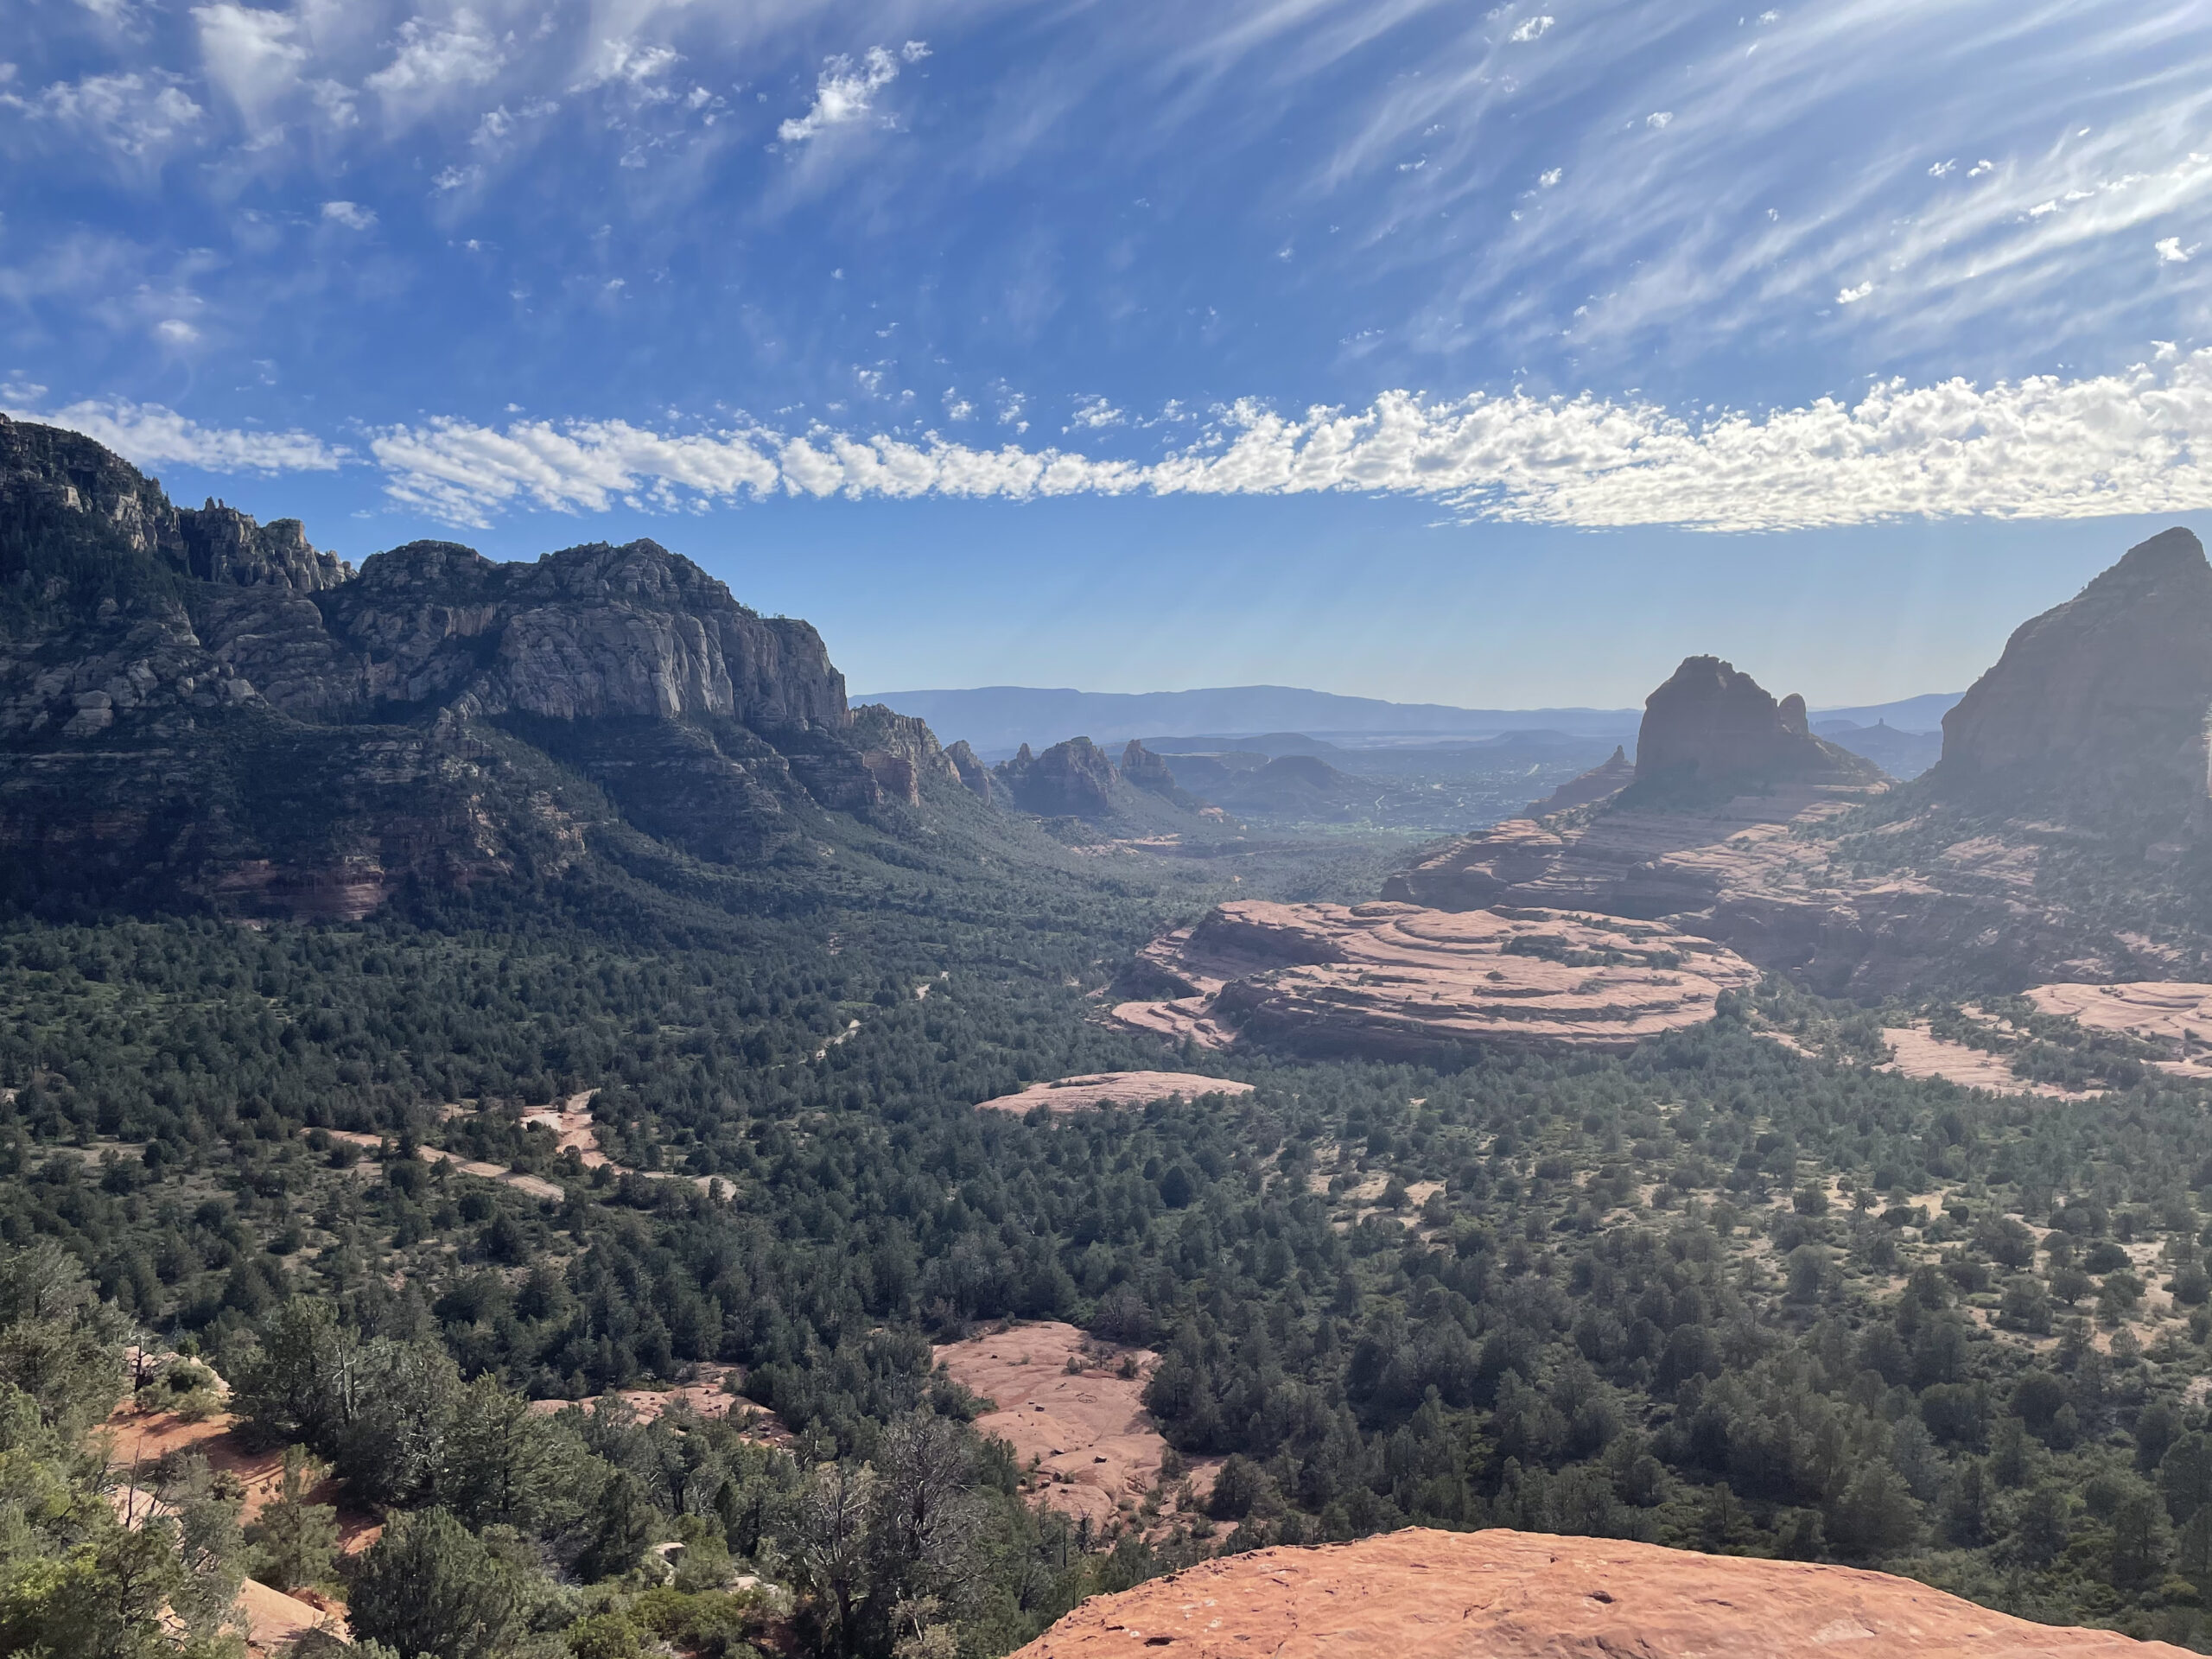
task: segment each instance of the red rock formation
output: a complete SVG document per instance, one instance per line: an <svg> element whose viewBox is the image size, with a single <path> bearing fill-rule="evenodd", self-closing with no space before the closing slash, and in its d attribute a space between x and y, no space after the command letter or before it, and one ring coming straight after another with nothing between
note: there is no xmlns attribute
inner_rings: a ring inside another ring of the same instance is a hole
<svg viewBox="0 0 2212 1659"><path fill-rule="evenodd" d="M1166 759L1147 749L1139 740L1129 739L1118 767L1123 779L1133 786L1153 793L1187 809L1194 809L1198 803L1181 787Z"/></svg>
<svg viewBox="0 0 2212 1659"><path fill-rule="evenodd" d="M955 741L944 753L960 783L980 798L987 802L993 798L992 772L976 755L969 742L964 739Z"/></svg>
<svg viewBox="0 0 2212 1659"><path fill-rule="evenodd" d="M1026 742L1014 758L994 769L993 780L1020 810L1048 817L1070 817L1096 819L1116 816L1126 808L1133 793L1104 753L1086 736L1070 739L1034 755Z"/></svg>
<svg viewBox="0 0 2212 1659"><path fill-rule="evenodd" d="M1637 781L1694 780L1703 785L1739 777L1821 776L1872 780L1879 777L1878 767L1810 735L1803 698L1793 693L1779 703L1749 676L1713 656L1686 658L1674 675L1648 697L1636 763Z"/></svg>
<svg viewBox="0 0 2212 1659"><path fill-rule="evenodd" d="M1496 1529L1462 1535L1414 1529L1336 1547L1270 1548L1217 1559L1119 1594L1094 1597L1019 1652L1014 1659L1118 1659L1155 1648L1192 1659L1799 1659L1831 1651L1875 1659L2180 1659L2184 1649L2102 1630L2048 1627L1998 1613L1908 1580L1841 1567L1707 1555L1615 1540L1541 1535Z"/></svg>
<svg viewBox="0 0 2212 1659"><path fill-rule="evenodd" d="M862 751L861 761L883 798L902 799L910 805L921 805L925 785L938 781L955 784L962 782L957 763L941 748L925 721L898 714L880 703L853 707L851 734Z"/></svg>
<svg viewBox="0 0 2212 1659"><path fill-rule="evenodd" d="M1452 913L1385 902L1352 906L1241 901L1218 906L1196 926L1159 939L1140 954L1142 966L1174 995L1118 1006L1114 1017L1125 1027L1219 1048L1251 1038L1310 1053L1423 1059L1474 1046L1625 1048L1647 1037L1711 1019L1719 993L1755 983L1757 972L1732 953L1664 927L1535 911Z"/></svg>
<svg viewBox="0 0 2212 1659"><path fill-rule="evenodd" d="M1944 754L1930 778L1940 791L1980 796L2018 791L2088 798L2151 792L2163 804L2203 798L2207 784L2206 719L2212 708L2212 569L2195 534L2177 526L2136 546L2070 601L2030 620L2013 632L2002 656L1944 718Z"/></svg>

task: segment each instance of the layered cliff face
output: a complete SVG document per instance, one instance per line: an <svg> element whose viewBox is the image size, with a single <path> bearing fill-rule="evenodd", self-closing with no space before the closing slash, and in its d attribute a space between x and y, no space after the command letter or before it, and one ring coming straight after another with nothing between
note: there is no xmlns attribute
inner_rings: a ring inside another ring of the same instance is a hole
<svg viewBox="0 0 2212 1659"><path fill-rule="evenodd" d="M584 855L592 826L626 823L711 861L753 861L807 835L812 816L912 807L961 775L920 722L872 709L856 721L822 640L805 622L760 617L696 566L650 542L571 548L527 564L499 564L453 543L416 543L368 559L359 574L310 546L296 520L264 525L226 505L179 512L150 480L79 435L0 422L0 841L16 892L167 902L183 897L300 913L363 914L408 880L453 886L518 870L555 871Z"/></svg>
<svg viewBox="0 0 2212 1659"><path fill-rule="evenodd" d="M351 576L351 569L333 555L312 548L301 521L284 518L262 526L247 514L211 499L200 510L179 509L177 517L187 569L196 580L227 586L280 588L305 594L334 588Z"/></svg>
<svg viewBox="0 0 2212 1659"><path fill-rule="evenodd" d="M2137 545L2070 601L2031 620L2013 632L2002 655L1945 717L1942 759L1929 777L1937 793L1990 804L2014 798L2069 802L2088 817L2133 808L2185 812L2206 798L2208 719L2212 714L2212 571L2196 536L2177 526Z"/></svg>
<svg viewBox="0 0 2212 1659"><path fill-rule="evenodd" d="M1747 675L1713 656L1694 656L1684 660L1672 677L1648 697L1635 764L1635 782L1648 785L1688 783L1707 786L1745 779L1825 775L1843 779L1880 777L1878 767L1811 734L1803 698L1793 693L1778 702Z"/></svg>
<svg viewBox="0 0 2212 1659"><path fill-rule="evenodd" d="M866 704L852 709L852 736L861 747L863 766L887 798L903 799L908 805L919 806L924 803L925 785L931 782L959 786L964 783L956 763L941 747L925 722L916 717L899 715L883 704Z"/></svg>

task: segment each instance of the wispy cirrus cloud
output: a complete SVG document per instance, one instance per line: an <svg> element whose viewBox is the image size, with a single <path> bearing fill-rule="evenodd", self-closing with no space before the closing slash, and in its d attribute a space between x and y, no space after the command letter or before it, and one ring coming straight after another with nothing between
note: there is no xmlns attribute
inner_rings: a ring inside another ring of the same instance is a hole
<svg viewBox="0 0 2212 1659"><path fill-rule="evenodd" d="M389 429L369 444L395 501L470 525L518 507L596 513L618 504L669 511L768 496L1036 498L1085 494L1265 495L1351 491L1431 498L1467 518L1599 527L1665 524L1712 531L1773 531L1923 518L2069 518L2212 508L2212 349L2097 378L1876 385L1854 403L1827 397L1788 410L1694 417L1637 400L1479 394L1446 401L1395 391L1357 410L1319 409L1289 416L1247 401L1224 411L1198 445L1148 461L1096 457L1062 448L981 448L929 434L855 435L818 427L794 435L758 424L674 435L622 422L519 423L499 429L454 419Z"/></svg>

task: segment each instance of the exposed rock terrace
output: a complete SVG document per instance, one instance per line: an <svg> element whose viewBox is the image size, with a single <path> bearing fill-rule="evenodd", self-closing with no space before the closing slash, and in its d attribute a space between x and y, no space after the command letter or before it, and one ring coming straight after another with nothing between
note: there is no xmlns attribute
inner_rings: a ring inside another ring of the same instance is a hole
<svg viewBox="0 0 2212 1659"><path fill-rule="evenodd" d="M1083 1075L1032 1084L1018 1092L980 1102L976 1109L1024 1114L1042 1105L1058 1116L1109 1107L1136 1107L1172 1099L1195 1100L1211 1095L1233 1096L1250 1093L1254 1086L1249 1083L1191 1073L1135 1071Z"/></svg>
<svg viewBox="0 0 2212 1659"><path fill-rule="evenodd" d="M1719 993L1753 985L1758 972L1731 951L1662 926L1541 911L1447 912L1386 902L1351 906L1240 901L1218 906L1198 925L1157 939L1141 954L1139 969L1171 995L1119 1005L1114 1016L1123 1027L1220 1049L1255 1039L1312 1054L1419 1059L1476 1046L1624 1049L1646 1038L1710 1020Z"/></svg>

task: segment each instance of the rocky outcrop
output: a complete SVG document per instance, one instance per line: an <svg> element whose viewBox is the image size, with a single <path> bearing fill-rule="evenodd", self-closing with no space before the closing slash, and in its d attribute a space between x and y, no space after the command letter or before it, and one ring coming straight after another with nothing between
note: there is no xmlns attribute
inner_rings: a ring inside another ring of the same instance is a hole
<svg viewBox="0 0 2212 1659"><path fill-rule="evenodd" d="M863 764L887 798L899 798L915 807L923 804L925 784L961 785L958 769L923 720L897 714L883 704L866 704L852 709L852 737L861 747Z"/></svg>
<svg viewBox="0 0 2212 1659"><path fill-rule="evenodd" d="M1529 818L1538 818L1608 799L1634 782L1637 766L1627 758L1624 747L1618 746L1611 757L1605 763L1560 785L1548 798L1530 803L1525 812Z"/></svg>
<svg viewBox="0 0 2212 1659"><path fill-rule="evenodd" d="M152 480L94 441L76 432L0 417L0 578L22 586L37 558L62 561L73 552L137 555L146 568L225 587L270 587L308 594L334 588L353 574L343 562L309 545L300 521L283 518L264 527L243 512L211 499L200 510L176 508Z"/></svg>
<svg viewBox="0 0 2212 1659"><path fill-rule="evenodd" d="M1663 919L1828 993L1871 995L1969 986L2010 992L2047 982L2201 978L2209 824L2207 719L2212 709L2212 571L2195 536L2177 527L2139 544L2073 599L2017 629L2000 658L1945 717L1941 763L1890 794L1867 766L1853 773L1809 762L1725 779L1744 792L1646 787L1670 768L1701 779L1706 766L1804 752L1798 710L1786 699L1767 713L1764 693L1713 658L1693 658L1648 706L1636 785L1586 816L1504 823L1446 847L1385 884L1385 897L1446 908L1546 904ZM1880 797L1877 812L1840 823L1853 804Z"/></svg>
<svg viewBox="0 0 2212 1659"><path fill-rule="evenodd" d="M1624 1049L1646 1038L1710 1020L1719 993L1755 984L1757 971L1727 950L1665 927L1539 911L1446 912L1390 902L1351 906L1242 901L1219 906L1193 927L1157 939L1141 954L1135 975L1162 997L1120 1004L1114 1018L1126 1027L1219 1049L1254 1041L1307 1055L1432 1061L1476 1047Z"/></svg>
<svg viewBox="0 0 2212 1659"><path fill-rule="evenodd" d="M957 740L945 753L959 782L979 798L988 804L994 798L991 771L980 760L967 740Z"/></svg>
<svg viewBox="0 0 2212 1659"><path fill-rule="evenodd" d="M1811 734L1802 697L1793 693L1778 702L1750 677L1713 656L1686 658L1674 675L1647 698L1635 766L1635 782L1649 785L1688 784L1706 787L1753 779L1821 776L1875 780L1879 768Z"/></svg>
<svg viewBox="0 0 2212 1659"><path fill-rule="evenodd" d="M1221 1556L1129 1591L1091 1598L1014 1656L1013 1659L1120 1659L1155 1646L1194 1659L1795 1659L1826 1652L1956 1659L2180 1659L2185 1649L2098 1630L2046 1626L1993 1611L1912 1580L1840 1566L1704 1554L1626 1541L1491 1529L1465 1534L1410 1529L1338 1546L1273 1548Z"/></svg>
<svg viewBox="0 0 2212 1659"><path fill-rule="evenodd" d="M1047 817L1109 818L1126 811L1131 792L1106 755L1086 736L1069 739L1034 755L1026 742L1014 757L995 768L994 781L1018 810Z"/></svg>
<svg viewBox="0 0 2212 1659"><path fill-rule="evenodd" d="M931 1361L984 1408L974 1421L977 1433L1006 1442L1024 1477L1023 1491L1031 1503L1091 1523L1102 1532L1159 1485L1166 1443L1141 1402L1159 1357L1150 1350L1102 1341L1096 1335L1063 1322L1047 1321L995 1331L934 1348ZM1194 1487L1211 1489L1213 1459L1185 1465ZM1198 1509L1194 1493L1168 1500L1168 1515Z"/></svg>
<svg viewBox="0 0 2212 1659"><path fill-rule="evenodd" d="M618 548L601 543L570 548L530 563L499 564L456 543L415 543L370 558L357 577L308 606L236 602L211 626L209 645L287 711L324 721L401 716L435 705L467 720L512 715L554 720L725 718L760 727L849 725L843 684L817 632L802 620L760 618L691 562L643 539Z"/></svg>
<svg viewBox="0 0 2212 1659"><path fill-rule="evenodd" d="M2174 963L2139 936L2124 936L2055 904L2037 886L2037 868L2054 834L2019 845L1961 828L1951 843L1909 868L1869 871L1890 831L1846 854L1832 831L1868 794L1832 784L1782 783L1726 800L1667 808L1611 804L1585 821L1515 819L1455 842L1385 880L1384 899L1451 910L1542 906L1653 921L1724 944L1763 969L1784 973L1822 994L1877 996L1946 986L2015 989L2053 977L2171 976ZM1921 826L1907 819L1889 827L1900 835Z"/></svg>
<svg viewBox="0 0 2212 1659"><path fill-rule="evenodd" d="M1249 1083L1196 1074L1136 1071L1080 1075L1032 1084L1018 1092L979 1102L976 1109L1024 1115L1041 1106L1058 1116L1109 1108L1133 1108L1170 1100L1194 1101L1211 1096L1230 1097L1251 1093L1255 1086Z"/></svg>
<svg viewBox="0 0 2212 1659"><path fill-rule="evenodd" d="M1775 700L1750 677L1715 657L1691 657L1648 699L1633 768L1622 750L1520 817L1449 844L1384 883L1384 899L1455 912L1503 906L1567 908L1657 921L1728 944L1763 966L1848 976L1859 964L1848 939L1859 931L1818 893L1803 890L1803 866L1825 861L1826 851L1792 832L1859 805L1882 781L1878 769L1810 735L1801 697Z"/></svg>
<svg viewBox="0 0 2212 1659"><path fill-rule="evenodd" d="M201 510L180 510L177 516L187 568L194 579L224 586L280 588L303 594L332 589L353 575L351 569L330 553L319 551L308 543L302 521L285 518L261 526L249 515L210 499Z"/></svg>
<svg viewBox="0 0 2212 1659"><path fill-rule="evenodd" d="M2177 526L2134 547L2073 599L2023 624L2010 638L2003 654L1945 717L1942 758L1928 779L1938 794L1982 803L2062 803L2093 819L2140 808L2168 815L2189 813L2207 798L2207 715L2212 715L2212 569L2195 534Z"/></svg>
<svg viewBox="0 0 2212 1659"><path fill-rule="evenodd" d="M872 709L856 722L822 640L806 622L758 615L696 566L649 541L571 548L529 563L499 564L454 543L418 542L368 559L359 574L311 546L296 520L264 525L221 503L180 512L151 480L80 435L0 420L0 864L13 894L343 916L365 913L409 880L452 886L516 871L556 872L586 854L591 829L620 820L711 861L757 860L805 834L811 815L913 805L960 772L919 721Z"/></svg>
<svg viewBox="0 0 2212 1659"><path fill-rule="evenodd" d="M1126 746L1119 766L1122 779L1134 787L1161 798L1186 809L1195 809L1198 803L1181 787L1166 759L1145 748L1141 741L1132 738Z"/></svg>

